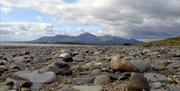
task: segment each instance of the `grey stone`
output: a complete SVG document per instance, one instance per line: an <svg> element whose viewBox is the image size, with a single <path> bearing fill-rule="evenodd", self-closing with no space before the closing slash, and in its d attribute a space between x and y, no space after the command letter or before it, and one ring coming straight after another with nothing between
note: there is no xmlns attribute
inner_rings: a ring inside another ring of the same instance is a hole
<svg viewBox="0 0 180 91"><path fill-rule="evenodd" d="M95 77L91 76L93 77L86 76L82 76L84 77L74 78L73 77L73 82L76 84L89 84L93 83L93 81Z"/></svg>
<svg viewBox="0 0 180 91"><path fill-rule="evenodd" d="M168 85L167 86L170 90L171 91L180 91L180 86Z"/></svg>
<svg viewBox="0 0 180 91"><path fill-rule="evenodd" d="M176 61L172 63L167 66L167 68L180 68L180 61Z"/></svg>
<svg viewBox="0 0 180 91"><path fill-rule="evenodd" d="M130 78L129 77L131 76L131 73L129 72L125 72L123 73L122 73L120 77L117 79L121 80L125 80Z"/></svg>
<svg viewBox="0 0 180 91"><path fill-rule="evenodd" d="M64 87L58 90L55 91L79 91L79 90L72 88L68 87Z"/></svg>
<svg viewBox="0 0 180 91"><path fill-rule="evenodd" d="M150 89L150 91L169 91L171 90L163 89Z"/></svg>
<svg viewBox="0 0 180 91"><path fill-rule="evenodd" d="M3 65L7 63L8 62L4 60L0 60L0 65Z"/></svg>
<svg viewBox="0 0 180 91"><path fill-rule="evenodd" d="M58 56L61 58L63 58L67 56L70 56L70 53L63 53Z"/></svg>
<svg viewBox="0 0 180 91"><path fill-rule="evenodd" d="M76 89L80 91L103 91L103 87L101 86L73 86L72 88Z"/></svg>
<svg viewBox="0 0 180 91"><path fill-rule="evenodd" d="M26 59L22 56L17 56L19 57L15 57L11 59L15 62L24 62L25 60Z"/></svg>
<svg viewBox="0 0 180 91"><path fill-rule="evenodd" d="M4 65L0 66L0 76L5 72L9 70L4 66L2 66Z"/></svg>
<svg viewBox="0 0 180 91"><path fill-rule="evenodd" d="M72 73L72 71L70 70L71 69L66 67L62 68L55 67L53 70L53 73L54 71L56 75L71 75Z"/></svg>
<svg viewBox="0 0 180 91"><path fill-rule="evenodd" d="M150 82L149 85L150 88L153 89L157 89L161 88L161 83L159 82Z"/></svg>
<svg viewBox="0 0 180 91"><path fill-rule="evenodd" d="M17 72L16 73L15 71L14 76L20 77L19 78L28 80L32 82L33 84L32 88L34 91L38 91L43 85L43 84L48 83L50 83L54 81L56 77L54 72L48 72L42 73L38 73L38 71L33 71L33 72L25 70Z"/></svg>
<svg viewBox="0 0 180 91"><path fill-rule="evenodd" d="M100 74L101 72L101 70L99 69L96 69L92 70L91 74L96 75Z"/></svg>
<svg viewBox="0 0 180 91"><path fill-rule="evenodd" d="M111 80L109 76L107 75L101 75L97 76L94 80L94 85L103 85L109 83Z"/></svg>
<svg viewBox="0 0 180 91"><path fill-rule="evenodd" d="M69 65L65 62L61 60L60 60L56 62L55 61L55 66L57 66L61 68L65 67L69 67Z"/></svg>
<svg viewBox="0 0 180 91"><path fill-rule="evenodd" d="M146 72L154 70L153 69L153 68L150 63L149 63L144 60L138 59L136 60L130 60L129 62L135 66L138 70L140 72Z"/></svg>
<svg viewBox="0 0 180 91"><path fill-rule="evenodd" d="M0 91L10 91L8 89L10 88L4 84L0 84Z"/></svg>
<svg viewBox="0 0 180 91"><path fill-rule="evenodd" d="M145 73L144 76L149 82L158 82L156 81L163 82L169 82L169 80L166 76L159 73Z"/></svg>

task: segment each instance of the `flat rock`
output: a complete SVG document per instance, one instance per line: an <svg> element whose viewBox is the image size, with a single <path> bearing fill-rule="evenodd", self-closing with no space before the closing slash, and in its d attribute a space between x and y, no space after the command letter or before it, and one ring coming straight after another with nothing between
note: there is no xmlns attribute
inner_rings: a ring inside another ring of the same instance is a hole
<svg viewBox="0 0 180 91"><path fill-rule="evenodd" d="M93 81L95 77L83 76L84 77L74 78L73 77L73 82L77 84L88 84L93 83Z"/></svg>
<svg viewBox="0 0 180 91"><path fill-rule="evenodd" d="M79 90L72 88L68 87L64 87L55 91L79 91Z"/></svg>
<svg viewBox="0 0 180 91"><path fill-rule="evenodd" d="M101 86L73 86L72 88L76 89L80 91L103 91L103 87Z"/></svg>
<svg viewBox="0 0 180 91"><path fill-rule="evenodd" d="M153 89L157 89L161 88L161 83L159 82L150 82L149 85L150 88Z"/></svg>
<svg viewBox="0 0 180 91"><path fill-rule="evenodd" d="M94 85L103 85L109 83L111 80L109 76L107 75L100 75L96 77L94 81Z"/></svg>
<svg viewBox="0 0 180 91"><path fill-rule="evenodd" d="M33 72L25 70L21 71L19 71L14 73L14 76L19 77L19 78L28 80L32 82L33 84L32 89L34 89L34 91L38 91L43 85L43 84L48 83L50 83L54 81L56 77L54 72L48 72L42 73L38 73L38 71L33 71Z"/></svg>
<svg viewBox="0 0 180 91"><path fill-rule="evenodd" d="M10 91L8 90L9 88L9 87L3 84L0 84L0 91Z"/></svg>
<svg viewBox="0 0 180 91"><path fill-rule="evenodd" d="M25 60L24 56L18 56L11 59L15 62L24 62Z"/></svg>
<svg viewBox="0 0 180 91"><path fill-rule="evenodd" d="M156 81L161 82L166 82L170 80L166 77L166 76L159 73L145 73L144 76L149 82L158 82Z"/></svg>
<svg viewBox="0 0 180 91"><path fill-rule="evenodd" d="M180 61L176 61L172 63L167 66L167 68L180 68Z"/></svg>

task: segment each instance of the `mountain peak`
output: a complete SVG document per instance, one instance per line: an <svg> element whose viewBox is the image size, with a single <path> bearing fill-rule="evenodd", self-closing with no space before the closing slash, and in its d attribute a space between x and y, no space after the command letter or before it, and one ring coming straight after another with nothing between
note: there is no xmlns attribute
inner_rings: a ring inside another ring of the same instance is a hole
<svg viewBox="0 0 180 91"><path fill-rule="evenodd" d="M86 32L79 35L80 36L96 36L88 32Z"/></svg>

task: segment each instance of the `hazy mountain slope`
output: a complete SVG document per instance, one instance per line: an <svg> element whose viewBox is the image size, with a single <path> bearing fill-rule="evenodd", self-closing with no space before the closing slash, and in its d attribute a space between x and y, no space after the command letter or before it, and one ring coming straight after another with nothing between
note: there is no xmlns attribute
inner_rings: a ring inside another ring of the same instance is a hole
<svg viewBox="0 0 180 91"><path fill-rule="evenodd" d="M180 36L172 38L170 38L156 41L148 42L141 44L138 45L143 46L171 46L180 45Z"/></svg>
<svg viewBox="0 0 180 91"><path fill-rule="evenodd" d="M119 37L112 36L108 35L102 36L96 36L92 34L88 33L84 33L82 34L81 34L77 36L62 35L58 35L49 37L42 37L36 40L32 41L33 42L75 42L85 44L134 44L143 43L134 39L126 39Z"/></svg>

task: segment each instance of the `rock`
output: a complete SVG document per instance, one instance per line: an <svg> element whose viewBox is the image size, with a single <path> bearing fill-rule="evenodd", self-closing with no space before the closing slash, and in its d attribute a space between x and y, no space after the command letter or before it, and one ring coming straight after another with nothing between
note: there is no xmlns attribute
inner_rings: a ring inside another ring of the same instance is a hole
<svg viewBox="0 0 180 91"><path fill-rule="evenodd" d="M9 87L4 84L0 84L0 91L9 91Z"/></svg>
<svg viewBox="0 0 180 91"><path fill-rule="evenodd" d="M79 54L75 56L74 55L73 60L74 60L78 62L83 62L85 58L83 54Z"/></svg>
<svg viewBox="0 0 180 91"><path fill-rule="evenodd" d="M96 69L92 70L91 74L93 75L97 75L101 73L101 70L99 69Z"/></svg>
<svg viewBox="0 0 180 91"><path fill-rule="evenodd" d="M0 76L5 72L9 70L4 66L0 66Z"/></svg>
<svg viewBox="0 0 180 91"><path fill-rule="evenodd" d="M94 63L94 66L97 67L101 67L102 65L102 63L101 62L98 62Z"/></svg>
<svg viewBox="0 0 180 91"><path fill-rule="evenodd" d="M73 86L72 88L76 89L80 91L103 91L103 87L101 86Z"/></svg>
<svg viewBox="0 0 180 91"><path fill-rule="evenodd" d="M174 51L174 57L180 57L180 49L178 49Z"/></svg>
<svg viewBox="0 0 180 91"><path fill-rule="evenodd" d="M175 69L180 68L180 61L176 61L172 63L167 66L168 69L175 68Z"/></svg>
<svg viewBox="0 0 180 91"><path fill-rule="evenodd" d="M144 91L142 90L148 91L149 89L148 83L146 79L147 78L144 78L143 74L138 73L134 73L134 75L133 73L130 79L130 81L128 87L128 91Z"/></svg>
<svg viewBox="0 0 180 91"><path fill-rule="evenodd" d="M60 59L61 57L63 61L68 62L72 62L73 60L72 55L69 53L63 53L59 55Z"/></svg>
<svg viewBox="0 0 180 91"><path fill-rule="evenodd" d="M8 62L4 60L0 60L0 65L3 65L7 63Z"/></svg>
<svg viewBox="0 0 180 91"><path fill-rule="evenodd" d="M30 53L31 52L28 51L24 52L24 55L29 55Z"/></svg>
<svg viewBox="0 0 180 91"><path fill-rule="evenodd" d="M153 68L150 63L149 63L144 60L136 59L138 60L134 60L128 61L135 66L139 72L146 72L154 70L153 69Z"/></svg>
<svg viewBox="0 0 180 91"><path fill-rule="evenodd" d="M38 73L43 73L48 72L50 68L49 69L47 65L46 67L39 69L38 68Z"/></svg>
<svg viewBox="0 0 180 91"><path fill-rule="evenodd" d="M52 65L52 68L51 66L53 73L54 71L56 75L71 75L72 73L72 72L68 64L65 62L61 60L58 60L57 63L56 61L54 65ZM49 66L48 68L50 68Z"/></svg>
<svg viewBox="0 0 180 91"><path fill-rule="evenodd" d="M19 70L21 69L17 66L19 65L11 64L9 67L9 69L15 69Z"/></svg>
<svg viewBox="0 0 180 91"><path fill-rule="evenodd" d="M20 56L12 58L13 61L17 63L24 62L25 60L26 59L22 56Z"/></svg>
<svg viewBox="0 0 180 91"><path fill-rule="evenodd" d="M150 82L149 85L150 88L153 89L159 89L163 86L160 85L163 85L159 82Z"/></svg>
<svg viewBox="0 0 180 91"><path fill-rule="evenodd" d="M169 91L171 90L165 89L150 89L150 91Z"/></svg>
<svg viewBox="0 0 180 91"><path fill-rule="evenodd" d="M108 83L112 81L111 80L109 76L107 75L100 75L96 77L94 81L94 85L103 85Z"/></svg>
<svg viewBox="0 0 180 91"><path fill-rule="evenodd" d="M170 91L179 91L180 90L180 86L168 85L166 86L168 87Z"/></svg>
<svg viewBox="0 0 180 91"><path fill-rule="evenodd" d="M120 59L119 57L115 56L113 56L111 60L111 67L113 71L117 71L126 72L133 72L137 71L136 67L130 63L126 60L124 59Z"/></svg>
<svg viewBox="0 0 180 91"><path fill-rule="evenodd" d="M143 49L143 52L142 53L146 55L150 53L150 50L148 49Z"/></svg>
<svg viewBox="0 0 180 91"><path fill-rule="evenodd" d="M70 53L63 53L58 56L61 58L63 58L67 56L70 56Z"/></svg>
<svg viewBox="0 0 180 91"><path fill-rule="evenodd" d="M148 81L149 82L169 82L169 79L164 75L157 73L145 73L144 76Z"/></svg>
<svg viewBox="0 0 180 91"><path fill-rule="evenodd" d="M166 87L166 88L153 89L149 90L152 91L179 91L180 90L180 86L169 85L169 83Z"/></svg>
<svg viewBox="0 0 180 91"><path fill-rule="evenodd" d="M66 62L72 62L73 60L72 56L67 56L62 59L62 60Z"/></svg>
<svg viewBox="0 0 180 91"><path fill-rule="evenodd" d="M17 83L18 82L13 79L9 78L7 78L5 82L6 85L10 87L15 86L13 85Z"/></svg>
<svg viewBox="0 0 180 91"><path fill-rule="evenodd" d="M72 73L73 72L69 69L71 68L66 67L62 68L55 67L53 70L53 73L54 71L56 75L71 75Z"/></svg>
<svg viewBox="0 0 180 91"><path fill-rule="evenodd" d="M129 72L125 72L123 73L122 73L120 77L117 79L121 80L125 80L130 78L129 77L131 76L131 73Z"/></svg>
<svg viewBox="0 0 180 91"><path fill-rule="evenodd" d="M56 77L54 72L49 72L41 73L41 74L36 71L31 72L31 71L24 70L22 71L16 72L15 71L14 76L19 78L28 80L32 82L33 84L32 89L36 90L34 91L39 91L40 88L46 83L50 83L54 81Z"/></svg>
<svg viewBox="0 0 180 91"><path fill-rule="evenodd" d="M69 65L65 62L60 60L56 62L55 61L55 66L58 66L60 68L69 67Z"/></svg>
<svg viewBox="0 0 180 91"><path fill-rule="evenodd" d="M64 87L58 90L55 91L79 91L79 90L72 88L68 87Z"/></svg>
<svg viewBox="0 0 180 91"><path fill-rule="evenodd" d="M24 82L21 86L21 88L29 88L34 84L31 82Z"/></svg>
<svg viewBox="0 0 180 91"><path fill-rule="evenodd" d="M86 84L90 84L93 83L95 77L91 76L82 76L84 77L74 78L73 77L73 82L76 84L84 84L82 85Z"/></svg>

